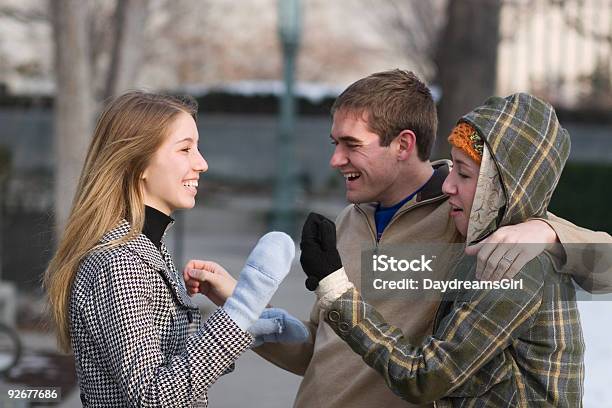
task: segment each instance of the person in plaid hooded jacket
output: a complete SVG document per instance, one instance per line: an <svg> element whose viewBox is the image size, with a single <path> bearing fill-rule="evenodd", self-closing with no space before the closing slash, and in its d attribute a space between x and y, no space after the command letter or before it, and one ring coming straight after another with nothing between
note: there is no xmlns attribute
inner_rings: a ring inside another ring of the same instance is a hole
<svg viewBox="0 0 612 408"><path fill-rule="evenodd" d="M364 300L345 274L335 247L335 228L332 222L313 213L305 223L302 239L302 265L310 280L319 283L316 292L327 323L369 365L379 372L393 393L412 403L434 402L435 406L488 407L509 407L542 406L575 407L582 405L584 344L571 276L556 272L548 253L543 253L526 264L514 279L523 281L521 290L495 289L461 290L448 292L444 295L434 322L434 333L421 343L413 343ZM442 189L450 196L451 212L458 230L465 237L467 245L477 243L502 226L546 216L546 210L570 150L569 134L559 124L553 108L547 103L527 94L519 93L503 98L493 97L461 119L449 138L455 164ZM475 260L465 257L458 262L453 275L463 280L475 279Z"/></svg>

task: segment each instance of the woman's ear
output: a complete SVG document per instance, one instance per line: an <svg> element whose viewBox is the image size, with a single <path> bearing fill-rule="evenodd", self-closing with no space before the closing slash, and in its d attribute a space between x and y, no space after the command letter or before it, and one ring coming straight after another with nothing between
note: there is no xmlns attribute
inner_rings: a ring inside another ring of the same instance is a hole
<svg viewBox="0 0 612 408"><path fill-rule="evenodd" d="M399 161L406 160L408 159L415 148L416 144L416 137L415 133L411 130L402 130L396 138L397 142L397 156Z"/></svg>

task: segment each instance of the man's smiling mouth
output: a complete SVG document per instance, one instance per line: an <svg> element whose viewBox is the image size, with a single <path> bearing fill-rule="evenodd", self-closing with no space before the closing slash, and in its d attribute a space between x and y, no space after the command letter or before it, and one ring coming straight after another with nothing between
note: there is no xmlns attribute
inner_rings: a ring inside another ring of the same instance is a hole
<svg viewBox="0 0 612 408"><path fill-rule="evenodd" d="M343 173L344 178L349 181L353 181L359 178L360 177L360 173L354 172L346 172L348 173Z"/></svg>

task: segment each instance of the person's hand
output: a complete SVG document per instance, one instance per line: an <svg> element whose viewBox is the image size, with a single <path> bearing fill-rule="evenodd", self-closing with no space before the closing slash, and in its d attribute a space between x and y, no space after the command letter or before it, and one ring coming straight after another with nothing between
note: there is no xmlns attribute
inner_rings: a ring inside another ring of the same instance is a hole
<svg viewBox="0 0 612 408"><path fill-rule="evenodd" d="M512 279L527 263L547 249L551 249L558 241L556 233L546 222L539 220L530 220L520 224L501 227L486 239L477 244L466 248L465 253L469 255L477 255L476 278L483 280L494 281L504 279Z"/></svg>
<svg viewBox="0 0 612 408"><path fill-rule="evenodd" d="M277 308L265 308L258 320L250 327L248 331L256 339L251 347L257 347L265 343L303 343L309 338L309 331L303 323L283 309Z"/></svg>
<svg viewBox="0 0 612 408"><path fill-rule="evenodd" d="M336 247L336 230L335 225L332 221L317 213L310 213L302 229L302 236L300 245L301 251L300 262L307 277L305 284L308 290L313 291L317 288L319 281L342 267L341 259Z"/></svg>
<svg viewBox="0 0 612 408"><path fill-rule="evenodd" d="M248 330L251 325L256 322L264 309L282 281L289 272L295 253L295 245L291 238L285 233L273 231L268 233L261 237L255 247L251 252L241 272L236 286L232 294L223 305L223 309L236 324L243 330Z"/></svg>
<svg viewBox="0 0 612 408"><path fill-rule="evenodd" d="M194 260L190 260L184 268L183 275L188 293L191 296L200 293L208 297L214 303L218 306L222 306L225 302L232 294L237 282L222 266L212 261Z"/></svg>

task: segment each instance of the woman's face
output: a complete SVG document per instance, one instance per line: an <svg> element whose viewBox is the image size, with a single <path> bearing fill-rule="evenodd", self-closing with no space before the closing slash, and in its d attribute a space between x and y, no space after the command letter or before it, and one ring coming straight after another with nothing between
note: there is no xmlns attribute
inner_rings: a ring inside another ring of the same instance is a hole
<svg viewBox="0 0 612 408"><path fill-rule="evenodd" d="M195 122L191 116L186 113L181 112L176 117L170 127L169 132L159 149L155 152L142 176L144 197L145 204L169 215L176 209L192 208L195 204L195 198L197 191L199 173L204 172L208 169L207 163L198 150L198 132Z"/></svg>
<svg viewBox="0 0 612 408"><path fill-rule="evenodd" d="M442 189L445 194L449 195L449 203L451 206L450 214L454 221L457 229L465 238L467 234L470 214L476 189L480 166L465 153L459 149L453 146L451 153L453 164L453 168L444 183Z"/></svg>

